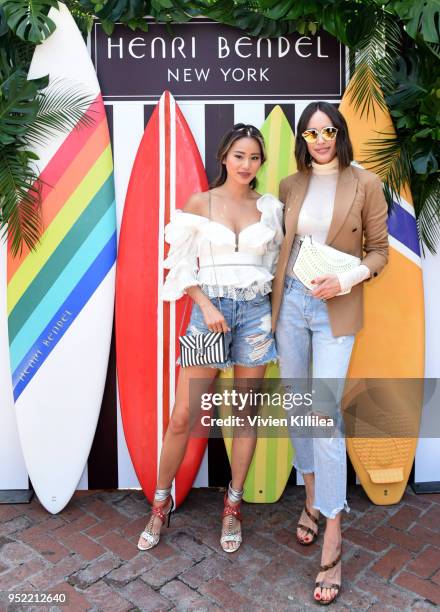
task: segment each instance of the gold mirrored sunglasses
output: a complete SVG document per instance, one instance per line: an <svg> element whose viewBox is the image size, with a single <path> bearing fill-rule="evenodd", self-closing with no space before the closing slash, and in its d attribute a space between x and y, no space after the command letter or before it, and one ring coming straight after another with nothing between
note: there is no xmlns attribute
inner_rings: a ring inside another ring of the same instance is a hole
<svg viewBox="0 0 440 612"><path fill-rule="evenodd" d="M319 134L321 135L324 141L331 141L335 139L338 132L338 128L332 126L324 127L320 130L313 128L306 130L302 133L302 136L306 142L311 144L315 143L318 139Z"/></svg>

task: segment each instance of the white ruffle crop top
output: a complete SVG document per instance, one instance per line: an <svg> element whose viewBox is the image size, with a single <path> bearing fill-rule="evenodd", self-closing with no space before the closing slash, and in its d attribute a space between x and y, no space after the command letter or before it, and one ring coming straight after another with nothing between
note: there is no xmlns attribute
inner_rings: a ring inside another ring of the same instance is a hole
<svg viewBox="0 0 440 612"><path fill-rule="evenodd" d="M246 227L236 236L235 232L223 224L212 220L204 216L177 210L172 214L171 220L165 229L165 239L170 245L168 255L164 262L164 267L169 270L162 291L161 298L165 301L173 301L179 299L188 287L198 285L210 297L228 297L234 299L251 299L257 295L269 293L283 237L283 204L271 194L264 194L257 200L256 205L261 215L260 220Z"/></svg>

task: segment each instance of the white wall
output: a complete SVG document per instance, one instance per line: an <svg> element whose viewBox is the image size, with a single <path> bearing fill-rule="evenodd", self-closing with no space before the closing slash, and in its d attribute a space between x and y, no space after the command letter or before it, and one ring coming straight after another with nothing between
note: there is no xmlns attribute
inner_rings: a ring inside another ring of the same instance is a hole
<svg viewBox="0 0 440 612"><path fill-rule="evenodd" d="M425 309L425 378L431 378L440 379L440 253L434 256L427 252L422 260L423 279L424 283ZM440 390L437 385L434 395L426 404L422 418L421 436L417 448L415 464L415 482L440 482L440 438L430 438L425 436L431 435L432 422L435 420L437 432L440 426Z"/></svg>
<svg viewBox="0 0 440 612"><path fill-rule="evenodd" d="M28 489L28 477L19 442L14 411L13 393L10 373L7 320L6 289L7 282L6 271L7 258L6 251L6 245L3 241L0 245L0 490L15 489Z"/></svg>

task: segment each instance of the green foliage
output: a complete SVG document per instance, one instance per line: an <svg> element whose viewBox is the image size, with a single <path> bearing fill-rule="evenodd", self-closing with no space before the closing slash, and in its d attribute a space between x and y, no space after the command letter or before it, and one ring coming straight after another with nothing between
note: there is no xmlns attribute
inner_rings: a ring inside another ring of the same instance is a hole
<svg viewBox="0 0 440 612"><path fill-rule="evenodd" d="M59 84L54 84L47 90L48 76L28 81L27 76L34 45L24 41L9 29L1 28L0 43L0 233L4 234L7 226L11 242L13 254L19 253L24 243L31 249L36 247L41 231L40 197L41 185L35 163L38 159L32 149L35 144L45 144L57 132L70 130L75 124L83 122L82 115L91 102L90 96L80 92L74 93ZM26 31L28 41L32 37L30 31ZM45 28L43 27L40 34L44 37Z"/></svg>
<svg viewBox="0 0 440 612"><path fill-rule="evenodd" d="M360 113L371 113L375 103L383 104L383 93L395 123L397 137L385 134L368 153L382 169L389 198L409 181L413 193L422 242L433 252L440 239L439 145L440 81L439 65L440 55L440 0L65 0L84 35L91 30L94 15L100 19L105 32L111 33L117 21L133 29L148 30L147 16L168 24L181 23L200 15L241 29L251 36L273 37L295 32L305 35L315 33L321 28L333 35L356 54L356 70L351 82L351 94ZM30 144L40 143L59 130L70 130L76 122L82 123L87 94L54 84L51 93L43 89L44 83L25 79L34 46L49 37L55 26L46 15L57 0L0 0L0 231L8 221L15 251L24 241L31 249L36 243L40 229L38 206L39 189Z"/></svg>
<svg viewBox="0 0 440 612"><path fill-rule="evenodd" d="M125 24L133 30L139 29L146 31L148 26L145 20L145 16L152 16L158 21L167 23L188 21L195 12L191 12L191 3L184 0L177 1L165 0L77 0L76 4L91 15L94 15L101 20L102 26L105 32L110 35L113 31L115 22L121 22Z"/></svg>
<svg viewBox="0 0 440 612"><path fill-rule="evenodd" d="M32 151L35 145L44 146L57 134L69 132L74 128L80 129L94 120L84 115L93 102L94 96L82 91L77 84L61 80L55 81L47 88L47 77L26 82L26 75L20 74L15 76L19 71L15 70L2 86L2 95L6 82L6 94L0 101L0 144L5 145L0 148L0 233L7 225L12 241L12 251L14 255L20 252L23 242L30 248L34 248L37 243L41 227L40 202L41 185L35 163L39 159ZM14 79L14 87L8 86Z"/></svg>
<svg viewBox="0 0 440 612"><path fill-rule="evenodd" d="M40 186L33 164L35 157L33 153L17 145L24 145L19 139L13 144L0 148L0 202L1 206L0 225L0 234L4 237L6 229L11 240L12 253L16 255L20 253L24 242L30 249L34 248L38 242L41 231Z"/></svg>
<svg viewBox="0 0 440 612"><path fill-rule="evenodd" d="M2 0L1 4L5 14L8 27L19 38L25 41L37 44L46 39L55 29L55 25L53 21L47 17L48 9L59 6L57 0Z"/></svg>
<svg viewBox="0 0 440 612"><path fill-rule="evenodd" d="M7 231L10 238L13 255L19 253L25 243L31 250L36 247L41 231L41 221L40 204L41 185L36 164L38 158L33 151L35 145L45 146L56 133L68 132L76 126L80 127L91 122L83 117L93 100L89 94L80 90L77 83L68 83L64 81L55 81L48 86L48 76L28 81L27 76L36 43L42 42L54 29L54 25L47 15L50 8L55 5L54 0L37 1L9 0L0 0L0 237Z"/></svg>
<svg viewBox="0 0 440 612"><path fill-rule="evenodd" d="M85 10L78 0L65 0L65 3L75 20L80 30L83 34L84 39L87 40L87 34L91 31L93 24L93 17L91 13Z"/></svg>
<svg viewBox="0 0 440 612"><path fill-rule="evenodd" d="M370 145L365 160L374 164L372 169L382 176L386 183L386 196L391 202L392 194L398 194L404 185L410 184L414 200L415 210L418 219L421 241L431 252L435 252L440 233L440 172L439 168L440 150L440 71L433 69L432 51L425 45L420 45L415 48L409 47L395 66L392 91L386 99L398 136L385 135Z"/></svg>
<svg viewBox="0 0 440 612"><path fill-rule="evenodd" d="M102 27L107 34L111 34L113 30L115 22L121 21L133 29L139 28L143 29L145 12L147 8L144 0L86 0L79 3L84 9L89 11L102 21Z"/></svg>
<svg viewBox="0 0 440 612"><path fill-rule="evenodd" d="M44 146L54 137L62 133L69 133L72 129L90 126L93 122L93 95L81 90L80 86L65 79L58 79L51 82L49 89L39 92L36 101L38 105L38 114L26 133L27 144ZM89 108L89 115L84 115Z"/></svg>
<svg viewBox="0 0 440 612"><path fill-rule="evenodd" d="M6 16L3 8L0 4L0 37L5 35L8 31L9 30L8 25L6 20Z"/></svg>
<svg viewBox="0 0 440 612"><path fill-rule="evenodd" d="M350 86L351 98L360 114L374 112L374 103L378 104L380 108L387 109L383 96L383 92L387 93L392 90L394 83L393 73L400 46L400 31L393 16L383 11L375 10L368 14L369 27L365 29L365 22L360 31L357 46L356 70L352 78ZM353 26L351 30L353 36Z"/></svg>
<svg viewBox="0 0 440 612"><path fill-rule="evenodd" d="M36 96L40 88L47 85L48 79L27 80L27 74L20 68L14 69L7 65L4 51L0 51L0 72L2 82L0 86L0 145L12 144L18 138L22 137L35 121L37 117L39 105Z"/></svg>
<svg viewBox="0 0 440 612"><path fill-rule="evenodd" d="M419 211L418 220L419 231L422 242L422 249L425 245L431 253L436 254L436 246L440 241L440 180L438 175L428 175L421 180L417 191L417 195L423 205Z"/></svg>
<svg viewBox="0 0 440 612"><path fill-rule="evenodd" d="M402 20L406 27L406 31L414 40L420 36L425 42L436 43L440 43L440 0L399 0L391 2L394 13Z"/></svg>
<svg viewBox="0 0 440 612"><path fill-rule="evenodd" d="M401 58L395 73L395 92L386 98L396 127L401 151L405 151L407 159L405 179L410 179L422 241L430 251L434 252L439 234L440 220L440 170L439 166L440 154L440 72L435 67L431 50L424 44L407 50L405 56ZM431 227L435 220L436 229Z"/></svg>

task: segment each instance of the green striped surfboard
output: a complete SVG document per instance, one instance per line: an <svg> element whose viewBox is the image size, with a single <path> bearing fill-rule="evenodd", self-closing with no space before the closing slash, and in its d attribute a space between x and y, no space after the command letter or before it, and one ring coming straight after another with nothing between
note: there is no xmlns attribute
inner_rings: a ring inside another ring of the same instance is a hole
<svg viewBox="0 0 440 612"><path fill-rule="evenodd" d="M277 501L282 494L290 474L292 465L293 451L287 429L280 427L278 432L271 428L269 437L258 437L256 450L244 486L244 501L254 503L272 503ZM294 135L286 116L280 106L276 106L266 119L261 129L266 145L267 160L259 171L257 188L260 193L271 193L278 197L279 182L285 177L295 172L296 168L294 153ZM225 427L223 433L227 452L230 460L232 443L232 429ZM265 378L279 378L279 368L275 365L269 365L266 371ZM220 378L232 378L232 369L221 374ZM286 416L285 412L281 409L275 414L276 409L273 409L275 418ZM270 412L265 407L264 417Z"/></svg>

